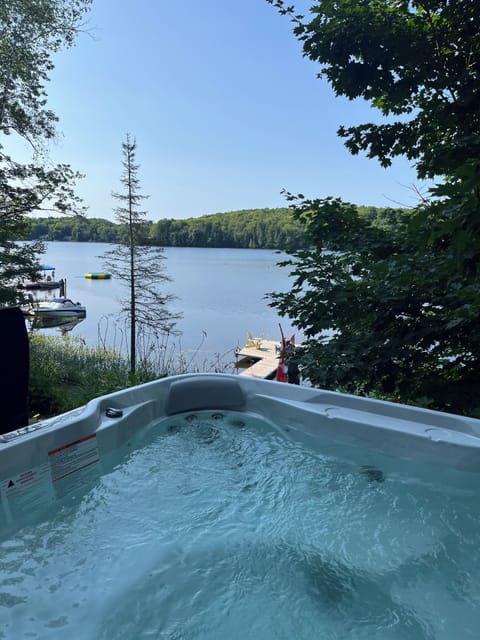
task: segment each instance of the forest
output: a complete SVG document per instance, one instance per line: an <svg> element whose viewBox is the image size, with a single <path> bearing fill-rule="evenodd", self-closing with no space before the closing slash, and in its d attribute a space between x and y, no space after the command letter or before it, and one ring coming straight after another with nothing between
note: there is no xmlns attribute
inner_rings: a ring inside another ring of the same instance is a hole
<svg viewBox="0 0 480 640"><path fill-rule="evenodd" d="M146 245L163 246L233 248L299 249L304 248L306 244L303 225L293 216L290 208L267 208L226 212L184 219L161 219L155 222L149 221L142 223L144 227L143 231ZM36 218L30 220L28 231L17 239L28 240L120 243L125 242L128 231L126 226L103 218L89 218L84 215ZM356 208L360 216L379 227L387 226L396 219L399 210L360 206Z"/></svg>

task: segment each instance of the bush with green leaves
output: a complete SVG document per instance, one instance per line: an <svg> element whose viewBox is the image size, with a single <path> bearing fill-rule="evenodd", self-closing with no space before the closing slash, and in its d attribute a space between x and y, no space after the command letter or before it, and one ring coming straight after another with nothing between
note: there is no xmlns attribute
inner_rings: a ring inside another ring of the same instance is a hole
<svg viewBox="0 0 480 640"><path fill-rule="evenodd" d="M373 218L359 216L355 207L336 198L312 198L287 194L296 219L303 223L311 244L308 250L294 252L290 262L294 283L291 292L272 294L272 304L307 337L296 356L305 376L316 386L369 395L479 417L480 407L477 386L480 375L480 129L479 103L480 33L475 4L469 0L450 2L439 0L315 0L306 17L284 0L266 0L294 22L294 32L303 45L303 54L321 67L319 75L327 80L337 96L367 101L376 112L376 121L339 127L338 134L352 154L364 153L387 168L400 155L411 161L419 179L430 179L433 185L410 212L394 211L379 225Z"/></svg>

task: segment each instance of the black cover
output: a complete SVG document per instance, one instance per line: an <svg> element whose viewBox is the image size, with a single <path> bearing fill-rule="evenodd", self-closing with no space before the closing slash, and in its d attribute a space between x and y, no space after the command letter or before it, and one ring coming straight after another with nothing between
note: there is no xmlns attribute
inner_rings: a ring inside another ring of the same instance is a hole
<svg viewBox="0 0 480 640"><path fill-rule="evenodd" d="M22 311L17 307L0 308L0 434L5 433L28 424L28 395L29 373L29 346L28 335Z"/></svg>

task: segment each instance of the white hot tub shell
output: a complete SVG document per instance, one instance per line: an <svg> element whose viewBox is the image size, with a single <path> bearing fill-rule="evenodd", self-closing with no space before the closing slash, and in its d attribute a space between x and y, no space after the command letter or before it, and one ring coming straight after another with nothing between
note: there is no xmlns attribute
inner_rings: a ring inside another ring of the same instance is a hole
<svg viewBox="0 0 480 640"><path fill-rule="evenodd" d="M0 498L4 510L8 510L9 501L45 484L53 486L61 479L98 462L106 454L123 444L139 430L166 417L180 413L206 409L239 411L257 415L279 426L325 441L364 447L400 457L475 473L480 472L480 420L371 399L277 382L223 374L193 374L165 378L98 398L76 410L0 436Z"/></svg>

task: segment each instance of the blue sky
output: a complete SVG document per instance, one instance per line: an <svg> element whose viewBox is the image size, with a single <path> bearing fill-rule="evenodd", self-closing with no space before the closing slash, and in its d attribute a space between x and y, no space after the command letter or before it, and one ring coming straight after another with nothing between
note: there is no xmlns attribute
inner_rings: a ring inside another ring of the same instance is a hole
<svg viewBox="0 0 480 640"><path fill-rule="evenodd" d="M318 66L302 57L300 43L295 39L290 22L264 0L134 0L96 0L88 19L87 32L80 36L75 47L58 55L48 88L49 106L58 114L60 137L51 150L52 160L66 162L87 176L79 183L78 192L84 199L90 217L112 218L115 204L110 192L120 190L121 144L129 131L138 142L139 175L150 219L179 218L247 208L286 206L282 188L311 197L338 196L353 203L378 206L413 205L417 202L411 185L417 184L414 171L406 160L400 160L386 171L376 161L349 154L336 134L337 127L380 119L365 103L336 98L326 81L317 79Z"/></svg>

